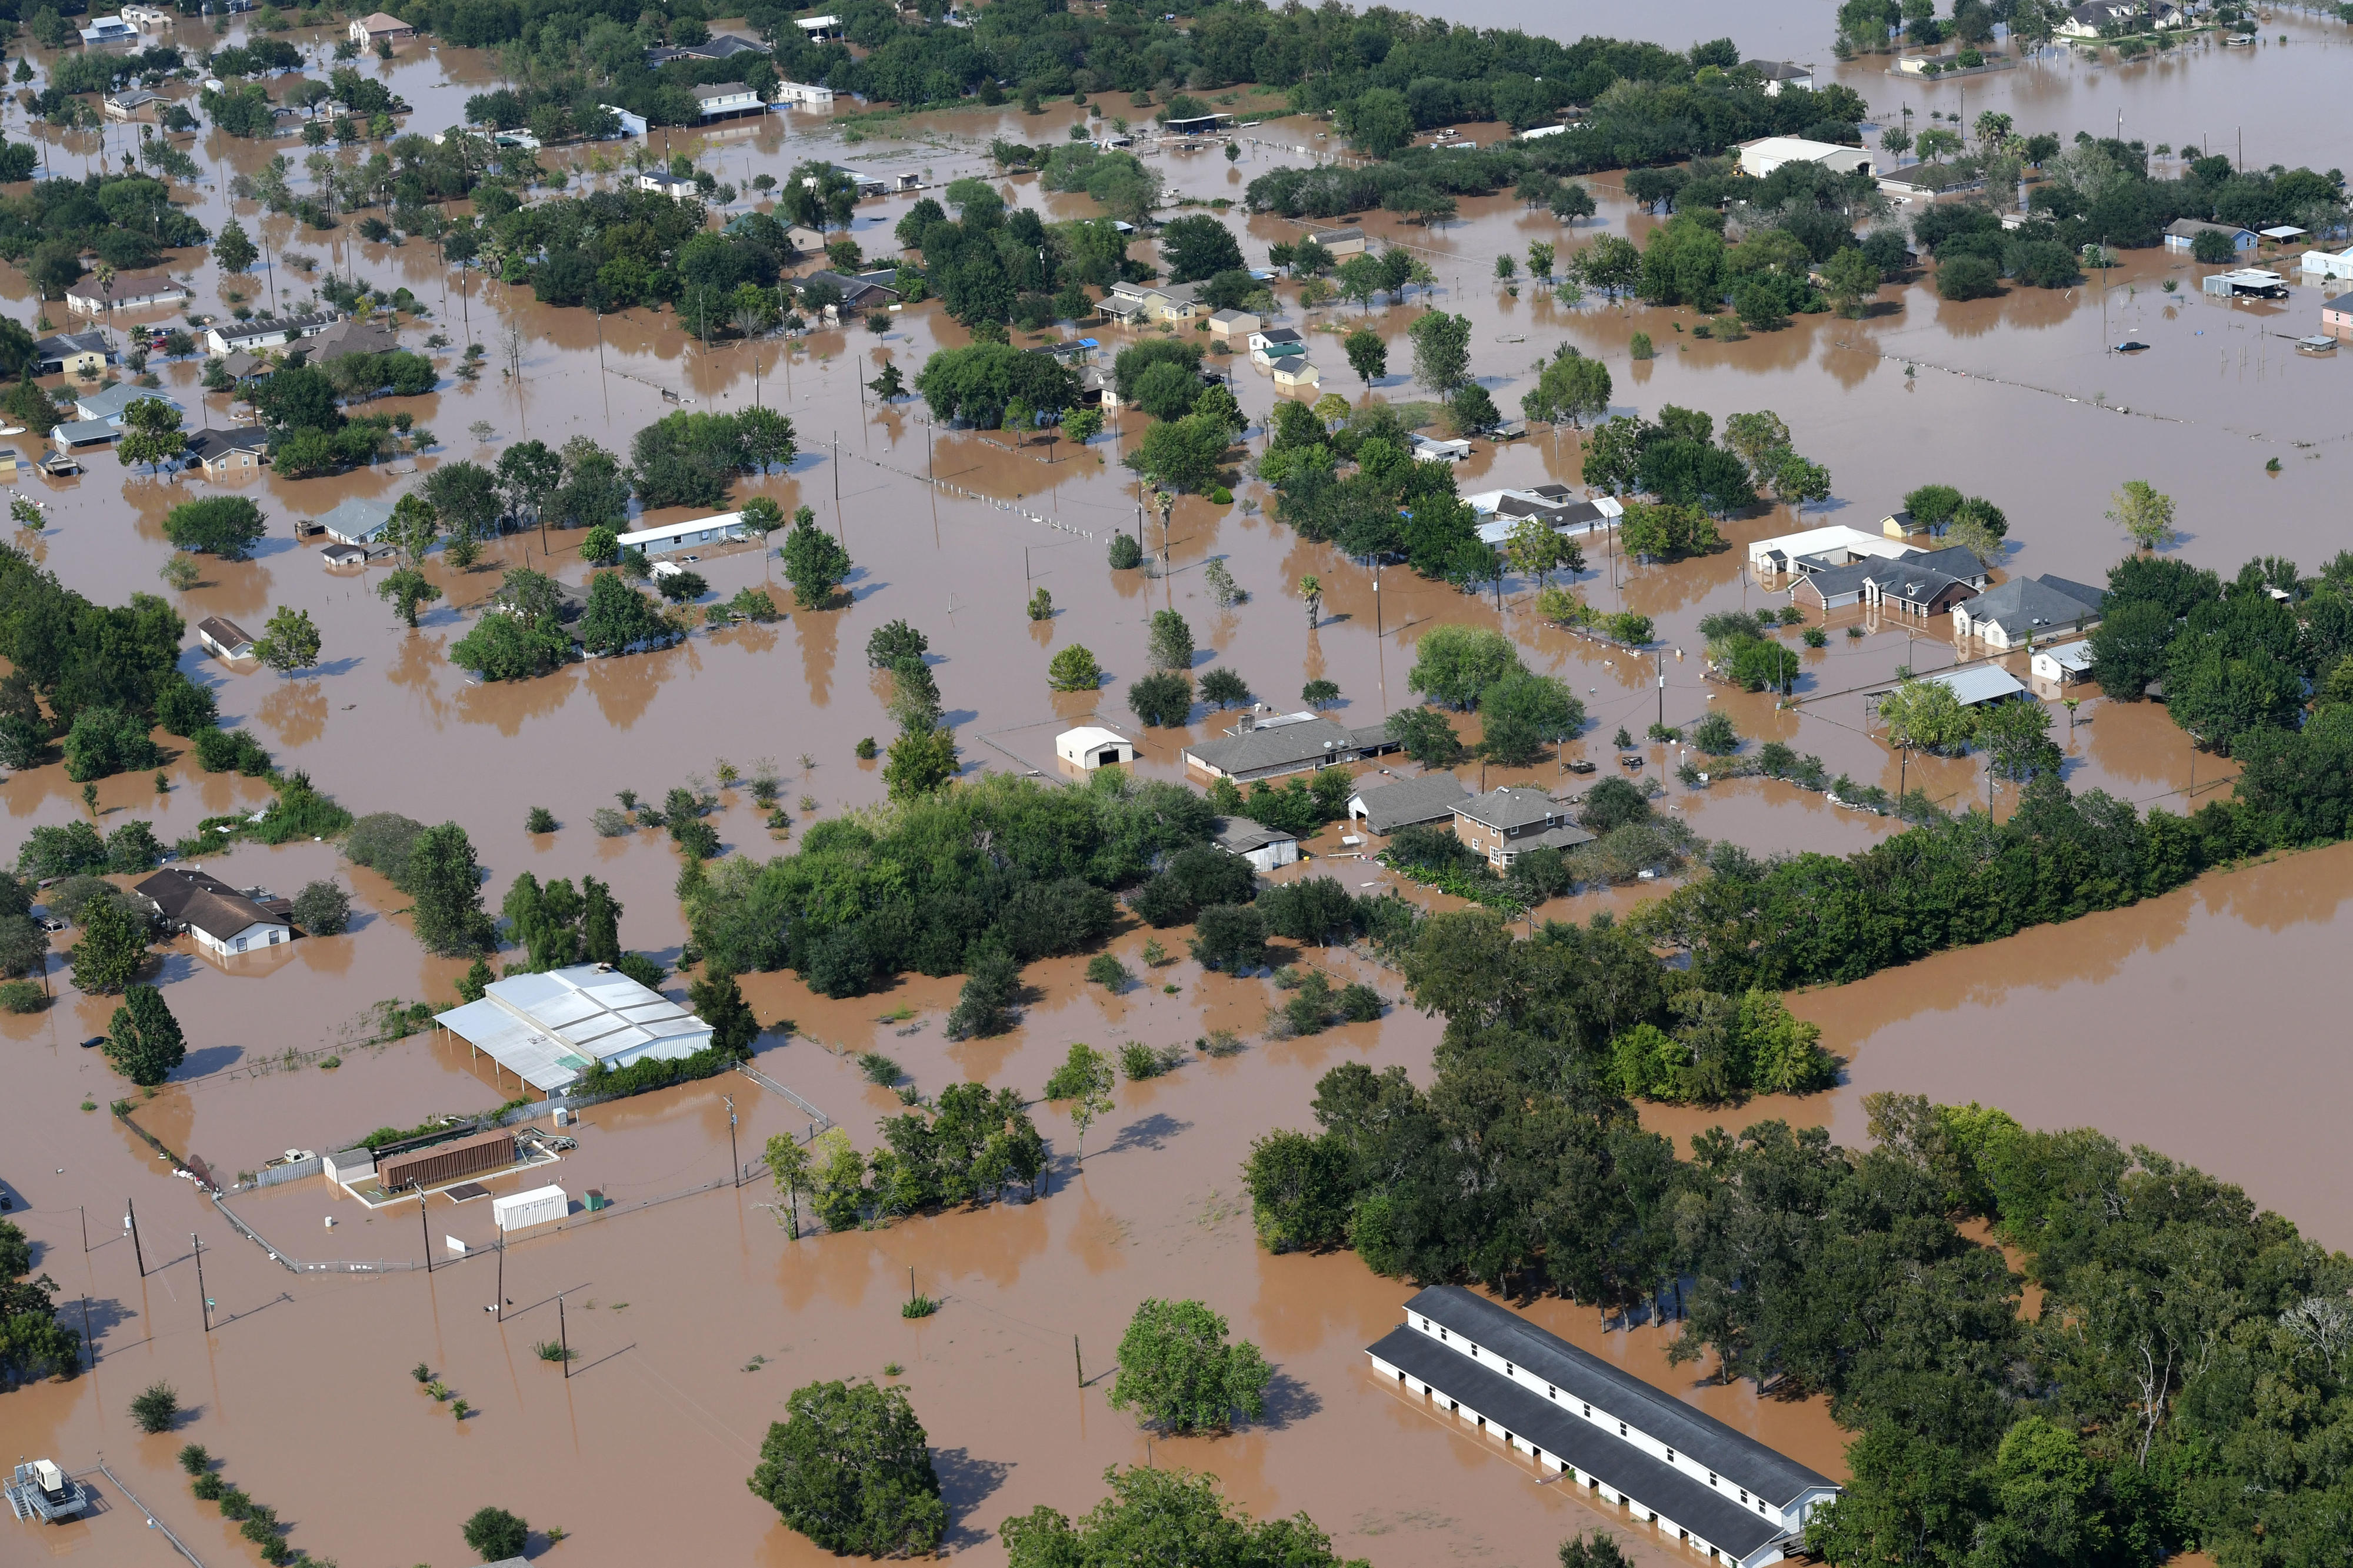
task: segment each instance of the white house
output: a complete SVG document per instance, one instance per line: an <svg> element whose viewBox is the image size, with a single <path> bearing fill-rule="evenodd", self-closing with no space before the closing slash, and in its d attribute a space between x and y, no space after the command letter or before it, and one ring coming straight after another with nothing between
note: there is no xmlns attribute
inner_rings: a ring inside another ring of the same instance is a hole
<svg viewBox="0 0 2353 1568"><path fill-rule="evenodd" d="M93 18L91 26L79 30L81 40L85 46L95 46L119 42L135 42L138 38L138 28L119 16Z"/></svg>
<svg viewBox="0 0 2353 1568"><path fill-rule="evenodd" d="M1321 247L1336 258L1343 259L1366 253L1366 240L1362 227L1348 226L1311 229L1304 237Z"/></svg>
<svg viewBox="0 0 2353 1568"><path fill-rule="evenodd" d="M1786 89L1812 89L1815 84L1813 68L1783 61L1751 60L1745 63L1745 68L1757 73L1761 79L1763 89L1768 96L1778 96Z"/></svg>
<svg viewBox="0 0 2353 1568"><path fill-rule="evenodd" d="M380 538L390 521L394 508L392 502L352 496L315 520L329 536L343 544L360 546L371 544Z"/></svg>
<svg viewBox="0 0 2353 1568"><path fill-rule="evenodd" d="M1842 525L1832 525L1754 542L1747 548L1747 563L1750 570L1772 575L1807 569L1799 563L1810 561L1842 566L1864 558L1897 559L1915 552L1912 547L1901 541Z"/></svg>
<svg viewBox="0 0 2353 1568"><path fill-rule="evenodd" d="M2090 679L2092 661L2087 642L2078 641L2036 649L2030 660L2030 671L2037 679L2063 686Z"/></svg>
<svg viewBox="0 0 2353 1568"><path fill-rule="evenodd" d="M1250 862L1256 870L1264 873L1298 862L1300 856L1297 837L1245 818L1220 817L1214 820L1214 840L1220 847Z"/></svg>
<svg viewBox="0 0 2353 1568"><path fill-rule="evenodd" d="M220 616L208 616L197 623L196 631L199 640L205 647L224 660L240 661L251 657L254 645L253 637L234 622Z"/></svg>
<svg viewBox="0 0 2353 1568"><path fill-rule="evenodd" d="M1304 358L1307 352L1302 334L1294 329L1261 326L1248 332L1249 357L1257 364L1271 367L1279 360L1289 357Z"/></svg>
<svg viewBox="0 0 2353 1568"><path fill-rule="evenodd" d="M1314 391L1320 386L1320 371L1302 356L1288 356L1274 365L1271 375L1277 389L1299 391Z"/></svg>
<svg viewBox="0 0 2353 1568"><path fill-rule="evenodd" d="M75 416L80 420L102 420L120 428L125 422L125 412L131 405L143 401L158 401L185 415L185 410L176 401L160 390L144 388L130 383L118 383L84 394L77 394L74 402Z"/></svg>
<svg viewBox="0 0 2353 1568"><path fill-rule="evenodd" d="M368 47L379 41L399 42L413 38L417 31L414 26L386 13L379 11L365 17L353 20L347 31L350 40Z"/></svg>
<svg viewBox="0 0 2353 1568"><path fill-rule="evenodd" d="M822 41L837 35L841 29L841 19L833 14L797 19L797 25L809 42Z"/></svg>
<svg viewBox="0 0 2353 1568"><path fill-rule="evenodd" d="M1468 440L1460 438L1443 439L1413 434L1409 437L1412 455L1417 460L1455 463L1465 460L1472 455L1473 448Z"/></svg>
<svg viewBox="0 0 2353 1568"><path fill-rule="evenodd" d="M160 30L170 26L173 15L158 7L140 5L126 5L120 9L121 19L142 30Z"/></svg>
<svg viewBox="0 0 2353 1568"><path fill-rule="evenodd" d="M759 95L744 83L730 82L700 86L691 89L698 104L700 119L708 121L765 113L765 106Z"/></svg>
<svg viewBox="0 0 2353 1568"><path fill-rule="evenodd" d="M706 544L714 544L741 540L746 536L740 510L626 532L617 537L621 549L635 549L649 555Z"/></svg>
<svg viewBox="0 0 2353 1568"><path fill-rule="evenodd" d="M1765 1568L1800 1548L1803 1527L1814 1509L1840 1495L1838 1484L1746 1434L1550 1333L1498 1304L1458 1286L1432 1286L1406 1302L1404 1323L1366 1349L1374 1371L1412 1404L1527 1458L1570 1487L1581 1484L1599 1503L1630 1508L1634 1521L1652 1525L1660 1541L1739 1568Z"/></svg>
<svg viewBox="0 0 2353 1568"><path fill-rule="evenodd" d="M221 959L291 942L293 931L288 907L259 889L241 891L196 868L174 865L137 883L132 889L166 924L193 937L201 950Z"/></svg>
<svg viewBox="0 0 2353 1568"><path fill-rule="evenodd" d="M1513 527L1523 518L1535 518L1565 535L1588 534L1612 527L1624 513L1621 502L1607 495L1581 500L1565 485L1548 483L1527 489L1509 489L1480 492L1462 498L1482 519L1480 536L1483 542L1499 544L1509 536Z"/></svg>
<svg viewBox="0 0 2353 1568"><path fill-rule="evenodd" d="M635 188L640 191L667 195L677 201L694 200L697 195L697 184L691 177L676 175L666 169L648 168L638 172L634 178Z"/></svg>
<svg viewBox="0 0 2353 1568"><path fill-rule="evenodd" d="M206 340L208 350L217 355L277 347L300 339L314 337L343 318L330 313L281 319L259 318L241 323L233 321L216 324L206 329Z"/></svg>
<svg viewBox="0 0 2353 1568"><path fill-rule="evenodd" d="M1753 177L1764 178L1786 163L1809 162L1820 163L1841 174L1872 167L1871 154L1862 149L1788 136L1769 136L1737 144L1739 172Z"/></svg>
<svg viewBox="0 0 2353 1568"><path fill-rule="evenodd" d="M1133 742L1113 731L1098 726L1080 726L1060 733L1055 740L1056 755L1063 762L1091 772L1101 767L1131 764L1138 759L1138 750Z"/></svg>
<svg viewBox="0 0 2353 1568"><path fill-rule="evenodd" d="M836 96L835 89L826 86L784 81L778 83L776 102L781 106L829 110L834 107Z"/></svg>
<svg viewBox="0 0 2353 1568"><path fill-rule="evenodd" d="M2344 251L2334 255L2318 249L2311 249L2303 253L2298 268L2307 282L2316 282L2325 279L2353 279L2353 246Z"/></svg>
<svg viewBox="0 0 2353 1568"><path fill-rule="evenodd" d="M100 315L111 310L136 310L154 306L178 306L193 296L189 287L162 271L119 273L102 284L93 273L69 287L65 300L69 310L84 315Z"/></svg>

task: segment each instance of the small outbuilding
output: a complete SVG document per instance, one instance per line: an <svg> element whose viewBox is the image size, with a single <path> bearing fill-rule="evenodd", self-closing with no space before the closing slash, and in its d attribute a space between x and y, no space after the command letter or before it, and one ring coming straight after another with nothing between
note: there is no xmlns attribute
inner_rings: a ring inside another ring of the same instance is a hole
<svg viewBox="0 0 2353 1568"><path fill-rule="evenodd" d="M1261 874L1297 862L1300 857L1297 837L1245 818L1220 817L1215 820L1214 841L1229 852L1249 861Z"/></svg>
<svg viewBox="0 0 2353 1568"><path fill-rule="evenodd" d="M501 1232L509 1232L562 1219L568 1214L568 1199L565 1189L556 1184L493 1199L492 1211L494 1224Z"/></svg>
<svg viewBox="0 0 2353 1568"><path fill-rule="evenodd" d="M1244 336L1256 331L1261 324L1261 319L1252 313L1236 309L1217 310L1208 319L1208 331L1213 337L1230 339L1237 335Z"/></svg>
<svg viewBox="0 0 2353 1568"><path fill-rule="evenodd" d="M237 624L224 616L207 616L199 622L196 628L198 639L206 649L224 660L239 661L252 658L255 640Z"/></svg>
<svg viewBox="0 0 2353 1568"><path fill-rule="evenodd" d="M2031 657L2030 670L2035 678L2063 686L2091 679L2092 660L2087 642L2077 641L2039 649Z"/></svg>
<svg viewBox="0 0 2353 1568"><path fill-rule="evenodd" d="M1061 761L1091 772L1102 767L1133 764L1138 758L1138 749L1133 742L1113 731L1098 726L1079 726L1058 734L1055 743L1056 754Z"/></svg>

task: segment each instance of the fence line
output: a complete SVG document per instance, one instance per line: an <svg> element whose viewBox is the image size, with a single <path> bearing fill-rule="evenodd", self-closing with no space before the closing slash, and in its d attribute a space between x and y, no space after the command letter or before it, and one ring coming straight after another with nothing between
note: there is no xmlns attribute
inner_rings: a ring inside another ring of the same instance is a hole
<svg viewBox="0 0 2353 1568"><path fill-rule="evenodd" d="M104 1474L132 1505L140 1510L152 1526L159 1531L174 1549L196 1568L205 1568L201 1562L162 1521L157 1518L107 1466L101 1458L97 1467L99 1472Z"/></svg>

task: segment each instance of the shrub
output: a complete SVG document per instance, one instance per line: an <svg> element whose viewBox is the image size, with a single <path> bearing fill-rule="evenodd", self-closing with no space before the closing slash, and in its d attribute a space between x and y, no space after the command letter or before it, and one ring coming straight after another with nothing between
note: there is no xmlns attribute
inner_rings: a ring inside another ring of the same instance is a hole
<svg viewBox="0 0 2353 1568"><path fill-rule="evenodd" d="M1957 256L1938 263L1936 279L1939 297L1948 300L1967 300L1996 296L2000 292L1999 269L1994 260L1974 256Z"/></svg>
<svg viewBox="0 0 2353 1568"><path fill-rule="evenodd" d="M1113 570L1131 570L1142 564L1145 556L1142 546L1134 536L1118 532L1113 536L1108 547L1109 563Z"/></svg>
<svg viewBox="0 0 2353 1568"><path fill-rule="evenodd" d="M528 1540L528 1525L523 1519L501 1508L487 1505L470 1517L461 1530L466 1544L480 1553L484 1563L522 1555Z"/></svg>
<svg viewBox="0 0 2353 1568"><path fill-rule="evenodd" d="M1086 978L1090 983L1101 985L1114 994L1122 991L1134 980L1131 972L1113 954L1097 953L1087 965Z"/></svg>
<svg viewBox="0 0 2353 1568"><path fill-rule="evenodd" d="M1057 651L1050 662L1048 672L1050 688L1058 692L1087 691L1095 689L1101 684L1102 673L1094 656L1083 645L1072 643Z"/></svg>
<svg viewBox="0 0 2353 1568"><path fill-rule="evenodd" d="M180 1408L175 1390L168 1383L159 1382L151 1384L132 1399L130 1409L133 1422L142 1433L153 1435L168 1431L174 1425Z"/></svg>
<svg viewBox="0 0 2353 1568"><path fill-rule="evenodd" d="M1728 755L1737 751L1741 739L1730 716L1721 710L1712 710L1693 727L1692 739L1700 750L1715 756Z"/></svg>
<svg viewBox="0 0 2353 1568"><path fill-rule="evenodd" d="M536 835L553 833L558 830L558 823L553 813L543 806L533 806L529 809L526 823L526 832Z"/></svg>
<svg viewBox="0 0 2353 1568"><path fill-rule="evenodd" d="M904 1076L899 1063L881 1052L869 1051L860 1054L856 1058L861 1074L871 1082L880 1086L888 1087L896 1083Z"/></svg>
<svg viewBox="0 0 2353 1568"><path fill-rule="evenodd" d="M185 1473L192 1477L206 1473L209 1468L211 1461L207 1450L201 1445L191 1443L183 1447L176 1456L177 1462Z"/></svg>
<svg viewBox="0 0 2353 1568"><path fill-rule="evenodd" d="M0 1011L19 1015L37 1013L46 1006L50 998L38 983L20 978L0 983Z"/></svg>
<svg viewBox="0 0 2353 1568"><path fill-rule="evenodd" d="M198 1474L191 1483L191 1493L200 1500L218 1500L227 1489L226 1485L216 1474L207 1471Z"/></svg>
<svg viewBox="0 0 2353 1568"><path fill-rule="evenodd" d="M786 1524L828 1552L875 1556L929 1553L939 1547L948 1519L925 1435L903 1389L830 1382L807 1384L790 1395L787 1421L772 1424L762 1446L760 1461L746 1484L776 1508Z"/></svg>
<svg viewBox="0 0 2353 1568"><path fill-rule="evenodd" d="M344 838L343 851L347 859L375 871L398 887L405 882L409 854L417 837L425 831L424 825L397 813L375 813L357 819Z"/></svg>
<svg viewBox="0 0 2353 1568"><path fill-rule="evenodd" d="M320 936L339 934L348 928L351 910L350 896L336 883L329 879L317 879L304 886L292 901L291 914L294 923L308 935Z"/></svg>

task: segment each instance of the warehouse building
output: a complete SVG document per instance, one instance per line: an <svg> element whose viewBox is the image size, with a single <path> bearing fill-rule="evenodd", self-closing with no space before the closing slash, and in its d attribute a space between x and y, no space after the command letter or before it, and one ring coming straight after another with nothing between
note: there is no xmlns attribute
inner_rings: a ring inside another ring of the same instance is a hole
<svg viewBox="0 0 2353 1568"><path fill-rule="evenodd" d="M1711 1561L1764 1568L1799 1549L1803 1527L1813 1509L1839 1494L1839 1487L1825 1477L1467 1289L1441 1285L1423 1290L1406 1303L1407 1321L1366 1350L1377 1373L1459 1421L1472 1424L1605 1502L1617 1504Z"/></svg>
<svg viewBox="0 0 2353 1568"><path fill-rule="evenodd" d="M670 1060L689 1057L710 1046L712 1026L661 994L604 964L583 964L549 972L515 975L490 984L482 999L438 1015L435 1020L532 1086L552 1096L572 1084L596 1060L616 1068L645 1058Z"/></svg>

